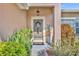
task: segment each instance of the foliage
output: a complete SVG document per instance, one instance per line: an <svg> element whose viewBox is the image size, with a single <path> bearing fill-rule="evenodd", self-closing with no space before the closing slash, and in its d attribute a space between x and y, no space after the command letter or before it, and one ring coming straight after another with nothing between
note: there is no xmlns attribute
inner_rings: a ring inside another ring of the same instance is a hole
<svg viewBox="0 0 79 59"><path fill-rule="evenodd" d="M74 42L75 39L74 30L69 24L62 24L61 27L61 44L62 42L61 46L56 45L53 47L52 48L52 54L58 56L74 56L79 55L79 46L78 48L79 44L78 46L79 42Z"/></svg>
<svg viewBox="0 0 79 59"><path fill-rule="evenodd" d="M64 40L66 40L70 43L67 44L71 43L69 44L73 44L75 36L74 31L74 29L68 24L62 24L61 27L61 38L63 45L65 43Z"/></svg>
<svg viewBox="0 0 79 59"><path fill-rule="evenodd" d="M31 39L32 35L31 36L32 31L29 29L25 29L27 28L23 29L22 29L18 31L17 31L11 36L9 40L12 42L16 42L25 46L27 51L28 51L29 56L30 54L30 53L32 45Z"/></svg>
<svg viewBox="0 0 79 59"><path fill-rule="evenodd" d="M73 46L71 45L66 45L69 43L65 41L67 44L61 46L57 46L57 45L52 48L52 54L56 56L79 56L79 41L75 42Z"/></svg>
<svg viewBox="0 0 79 59"><path fill-rule="evenodd" d="M24 48L26 47L21 44L19 44L15 42L0 42L0 56L23 56L28 55L27 52L28 51Z"/></svg>
<svg viewBox="0 0 79 59"><path fill-rule="evenodd" d="M79 56L79 40L75 39L74 29L68 24L62 24L61 27L61 44L62 42L61 46L56 45L52 46L52 55L59 56Z"/></svg>
<svg viewBox="0 0 79 59"><path fill-rule="evenodd" d="M19 30L13 33L9 39L9 41L5 42L1 42L0 45L0 55L3 56L25 56L23 55L27 56L25 55L30 55L32 45L31 40L31 36L32 38L31 33L33 32L29 29L23 29Z"/></svg>

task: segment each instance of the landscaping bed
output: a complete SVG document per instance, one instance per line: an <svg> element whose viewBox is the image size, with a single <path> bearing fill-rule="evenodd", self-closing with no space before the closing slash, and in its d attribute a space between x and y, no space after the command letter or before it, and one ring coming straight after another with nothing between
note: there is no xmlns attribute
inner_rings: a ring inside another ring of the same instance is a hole
<svg viewBox="0 0 79 59"><path fill-rule="evenodd" d="M79 40L77 40L74 44L74 46L68 45L59 46L55 46L50 48L41 50L38 55L39 56L79 56Z"/></svg>

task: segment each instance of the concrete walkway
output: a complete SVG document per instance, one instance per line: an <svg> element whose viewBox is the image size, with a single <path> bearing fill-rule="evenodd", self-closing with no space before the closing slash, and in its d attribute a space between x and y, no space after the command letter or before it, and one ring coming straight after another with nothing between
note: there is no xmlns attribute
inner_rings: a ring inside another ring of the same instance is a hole
<svg viewBox="0 0 79 59"><path fill-rule="evenodd" d="M38 56L38 52L42 50L50 47L48 44L44 44L46 45L33 45L31 52L31 55L34 56Z"/></svg>

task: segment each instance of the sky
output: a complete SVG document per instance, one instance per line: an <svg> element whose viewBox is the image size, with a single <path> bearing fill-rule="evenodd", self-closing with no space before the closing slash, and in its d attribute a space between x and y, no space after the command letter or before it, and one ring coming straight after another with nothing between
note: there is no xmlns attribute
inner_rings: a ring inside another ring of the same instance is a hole
<svg viewBox="0 0 79 59"><path fill-rule="evenodd" d="M62 3L61 5L61 9L79 9L79 3Z"/></svg>

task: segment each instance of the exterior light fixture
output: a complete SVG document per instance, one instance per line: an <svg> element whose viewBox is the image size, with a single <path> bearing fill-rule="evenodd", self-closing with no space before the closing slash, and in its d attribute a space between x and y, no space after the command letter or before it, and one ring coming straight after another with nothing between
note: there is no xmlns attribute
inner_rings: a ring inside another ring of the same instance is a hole
<svg viewBox="0 0 79 59"><path fill-rule="evenodd" d="M29 8L29 4L27 3L22 3L22 4L24 8L24 9L28 10Z"/></svg>

